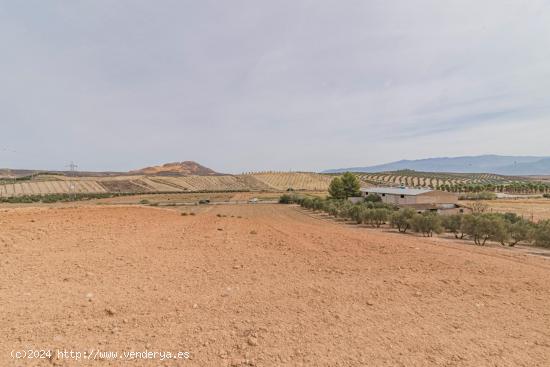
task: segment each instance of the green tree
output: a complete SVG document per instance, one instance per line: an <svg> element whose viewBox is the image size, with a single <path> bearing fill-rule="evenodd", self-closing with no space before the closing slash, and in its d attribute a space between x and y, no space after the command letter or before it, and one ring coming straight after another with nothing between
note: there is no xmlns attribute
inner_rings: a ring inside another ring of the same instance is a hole
<svg viewBox="0 0 550 367"><path fill-rule="evenodd" d="M404 208L391 214L390 219L390 225L395 228L397 228L399 232L404 233L407 231L410 226L410 219L415 215L415 211L410 208Z"/></svg>
<svg viewBox="0 0 550 367"><path fill-rule="evenodd" d="M345 198L361 196L360 187L360 182L356 175L349 172L345 172L341 178L342 183L343 185Z"/></svg>
<svg viewBox="0 0 550 367"><path fill-rule="evenodd" d="M379 227L383 224L385 224L390 216L390 211L387 209L383 208L379 208L377 209L373 209L371 210L372 212L371 216L372 220L372 225Z"/></svg>
<svg viewBox="0 0 550 367"><path fill-rule="evenodd" d="M531 239L533 231L533 225L527 221L522 219L514 222L506 222L506 227L509 237L509 246L512 247L516 245L521 242L528 241Z"/></svg>
<svg viewBox="0 0 550 367"><path fill-rule="evenodd" d="M542 221L537 224L535 229L533 235L534 242L536 246L546 247L550 247L550 220L544 220L546 221Z"/></svg>
<svg viewBox="0 0 550 367"><path fill-rule="evenodd" d="M460 239L464 238L464 233L462 230L462 223L463 215L459 214L454 214L452 215L444 216L442 220L442 224L445 229L449 232L454 234L455 238Z"/></svg>
<svg viewBox="0 0 550 367"><path fill-rule="evenodd" d="M477 214L465 215L463 219L463 231L471 237L476 245L482 246L486 244L486 241L490 239L504 244L508 239L508 233L506 230L506 223L502 216L493 214L481 214Z"/></svg>
<svg viewBox="0 0 550 367"><path fill-rule="evenodd" d="M415 232L420 233L427 237L432 237L434 233L440 233L444 230L441 225L441 219L439 215L435 214L427 213L421 214L415 214L410 220L411 229Z"/></svg>
<svg viewBox="0 0 550 367"><path fill-rule="evenodd" d="M346 193L342 179L339 177L335 177L330 183L328 191L331 198L336 199L346 199Z"/></svg>

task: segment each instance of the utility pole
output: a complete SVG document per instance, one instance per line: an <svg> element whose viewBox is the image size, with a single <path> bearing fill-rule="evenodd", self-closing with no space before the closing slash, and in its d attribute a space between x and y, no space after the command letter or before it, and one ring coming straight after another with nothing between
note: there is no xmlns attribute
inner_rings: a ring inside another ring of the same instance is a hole
<svg viewBox="0 0 550 367"><path fill-rule="evenodd" d="M76 171L78 167L79 166L72 161L65 167L69 167L70 171L70 177L76 177ZM74 180L69 180L70 195L72 195L74 201L75 197L75 182L72 181Z"/></svg>

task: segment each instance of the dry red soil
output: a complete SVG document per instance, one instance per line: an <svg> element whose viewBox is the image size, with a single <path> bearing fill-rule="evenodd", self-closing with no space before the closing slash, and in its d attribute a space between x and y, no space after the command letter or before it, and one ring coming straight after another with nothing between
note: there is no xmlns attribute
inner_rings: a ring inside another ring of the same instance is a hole
<svg viewBox="0 0 550 367"><path fill-rule="evenodd" d="M96 365L101 366L510 366L549 366L550 356L550 260L515 252L385 232L318 219L293 206L271 205L208 206L194 216L181 216L178 210L138 207L19 208L0 211L0 366ZM62 349L79 351L99 348L104 351L190 351L190 360L105 360L88 361L11 359L12 349Z"/></svg>

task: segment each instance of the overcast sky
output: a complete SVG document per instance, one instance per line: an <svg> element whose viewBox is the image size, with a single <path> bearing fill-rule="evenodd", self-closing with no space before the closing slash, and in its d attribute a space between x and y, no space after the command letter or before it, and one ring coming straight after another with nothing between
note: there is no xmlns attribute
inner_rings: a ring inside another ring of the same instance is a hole
<svg viewBox="0 0 550 367"><path fill-rule="evenodd" d="M0 0L0 167L43 169L61 169L72 159L84 170L126 170L172 161L194 160L218 171L235 173L256 170L317 170L384 163L392 160L491 153L550 156L550 1L538 0L453 0L263 1L194 1Z"/></svg>

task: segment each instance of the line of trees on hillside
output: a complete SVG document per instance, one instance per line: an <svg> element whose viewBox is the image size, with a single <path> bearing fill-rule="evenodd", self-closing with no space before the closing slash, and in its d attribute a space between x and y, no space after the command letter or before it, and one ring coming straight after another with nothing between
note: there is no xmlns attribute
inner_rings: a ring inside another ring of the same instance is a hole
<svg viewBox="0 0 550 367"><path fill-rule="evenodd" d="M325 212L334 217L353 221L358 224L365 224L378 228L385 224L388 224L402 233L410 231L415 232L427 237L446 232L452 234L458 239L470 239L477 245L483 246L489 241L496 242L504 246L515 246L521 243L550 248L550 220L542 221L537 223L524 219L513 213L486 213L480 212L469 214L440 215L432 212L418 213L410 208L400 208L374 200L367 201L354 204L343 198L326 198L302 196L294 194L290 195L280 196L279 202L285 204L296 203L307 209Z"/></svg>
<svg viewBox="0 0 550 367"><path fill-rule="evenodd" d="M462 193L470 193L493 192L516 194L531 194L550 193L550 185L539 182L523 182L519 181L515 182L498 184L489 183L455 184L446 184L433 187L436 189L443 191Z"/></svg>
<svg viewBox="0 0 550 367"><path fill-rule="evenodd" d="M477 245L483 246L489 241L497 242L504 246L512 247L521 243L550 248L550 220L535 222L527 220L513 213L486 213L486 204L480 202L473 205L473 214L456 214L443 216L433 212L417 213L413 208L399 208L392 204L383 203L378 195L368 195L364 201L354 204L347 198L360 196L360 182L354 174L348 172L340 177L334 178L329 187L329 197L325 198L303 196L295 194L281 196L279 202L285 204L296 203L307 209L325 212L332 216L379 228L383 225L388 224L400 232L405 233L410 230L428 237L445 232L451 233L458 239L470 239ZM474 199L489 199L481 191Z"/></svg>

